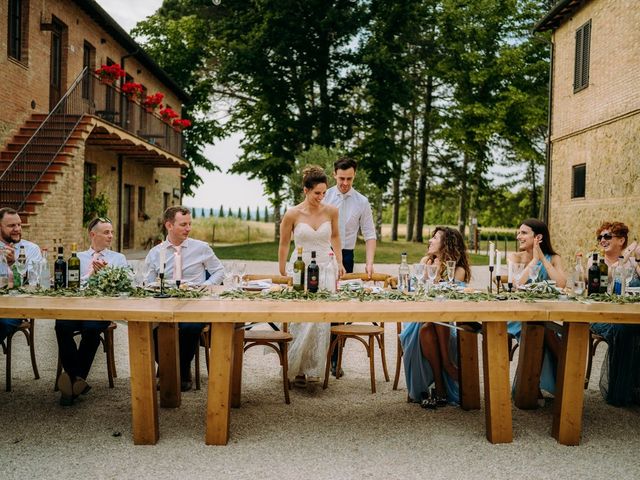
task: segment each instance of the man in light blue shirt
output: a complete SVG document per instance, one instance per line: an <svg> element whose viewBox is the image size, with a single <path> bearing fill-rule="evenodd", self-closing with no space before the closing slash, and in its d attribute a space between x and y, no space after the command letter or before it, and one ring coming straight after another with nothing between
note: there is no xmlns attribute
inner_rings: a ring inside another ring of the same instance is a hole
<svg viewBox="0 0 640 480"><path fill-rule="evenodd" d="M63 368L63 372L58 379L58 385L61 395L60 404L64 406L72 406L74 398L81 394L86 394L91 388L86 381L97 350L100 344L100 335L109 325L110 321L84 321L56 320L55 329L61 363ZM80 260L81 283L85 284L91 276L107 266L127 267L127 262L125 256L110 249L114 234L113 226L109 218L96 218L89 223L88 230L91 244L89 250L77 253ZM80 330L81 338L79 345L75 343L74 334Z"/></svg>
<svg viewBox="0 0 640 480"><path fill-rule="evenodd" d="M189 209L181 206L170 207L164 212L163 219L167 234L166 240L150 250L145 261L149 268L149 275L147 279L149 283L156 281L159 273L164 272L165 278L170 281L180 280L183 284L200 285L212 285L221 283L225 275L224 267L211 248L207 243L196 239L188 238L191 230L191 215ZM180 374L182 391L189 391L192 387L191 363L195 356L198 344L198 340L205 323L185 323L179 323ZM154 333L156 348L156 358L158 358L157 345L157 329Z"/></svg>
<svg viewBox="0 0 640 480"><path fill-rule="evenodd" d="M40 248L35 244L26 240L22 239L22 223L17 211L8 207L0 208L0 246L10 269L15 262L21 246L24 247L27 260L27 265L40 262L42 258ZM0 343L4 341L7 336L15 332L22 321L21 319L12 319L0 318Z"/></svg>

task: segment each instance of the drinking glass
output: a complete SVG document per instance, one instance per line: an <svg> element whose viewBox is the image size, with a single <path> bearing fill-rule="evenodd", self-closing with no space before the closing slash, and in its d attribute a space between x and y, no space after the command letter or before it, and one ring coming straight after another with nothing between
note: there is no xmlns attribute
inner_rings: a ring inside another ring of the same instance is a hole
<svg viewBox="0 0 640 480"><path fill-rule="evenodd" d="M413 268L414 276L417 280L419 286L423 286L424 284L425 266L423 263L415 263L417 264L413 264Z"/></svg>
<svg viewBox="0 0 640 480"><path fill-rule="evenodd" d="M522 276L525 266L523 263L512 263L511 265L512 271L512 275L514 282L515 285L518 285Z"/></svg>
<svg viewBox="0 0 640 480"><path fill-rule="evenodd" d="M541 265L538 263L529 267L529 273L528 271L530 283L534 283L538 280L538 276L541 268Z"/></svg>
<svg viewBox="0 0 640 480"><path fill-rule="evenodd" d="M39 285L40 281L40 264L32 261L28 262L27 274L28 282L31 287L35 288Z"/></svg>
<svg viewBox="0 0 640 480"><path fill-rule="evenodd" d="M574 294L579 297L582 296L585 290L585 282L581 280L577 280L574 284Z"/></svg>
<svg viewBox="0 0 640 480"><path fill-rule="evenodd" d="M242 262L236 262L235 265L234 275L236 276L236 281L238 285L242 285L244 277L246 270L246 263Z"/></svg>
<svg viewBox="0 0 640 480"><path fill-rule="evenodd" d="M452 260L446 261L447 276L449 281L449 285L453 286L453 281L454 279L456 266L456 262Z"/></svg>
<svg viewBox="0 0 640 480"><path fill-rule="evenodd" d="M426 267L427 275L429 282L429 289L434 284L436 276L437 276L437 265L433 264L427 264Z"/></svg>

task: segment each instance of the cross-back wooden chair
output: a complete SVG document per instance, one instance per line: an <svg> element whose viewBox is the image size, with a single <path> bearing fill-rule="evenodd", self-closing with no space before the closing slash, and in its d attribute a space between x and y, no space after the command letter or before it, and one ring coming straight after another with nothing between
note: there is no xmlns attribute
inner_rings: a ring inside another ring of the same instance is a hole
<svg viewBox="0 0 640 480"><path fill-rule="evenodd" d="M390 381L386 361L385 343L384 334L384 322L378 323L373 322L370 324L354 324L338 325L331 327L331 334L336 336L331 343L327 354L327 358L323 388L327 389L331 359L334 351L337 347L338 354L336 370L336 379L340 378L340 373L342 362L342 353L347 339L352 338L361 342L364 346L369 357L371 384L372 393L376 393L375 380L374 355L375 342L377 341L380 351L385 381ZM372 281L376 283L382 283L385 288L391 287L395 287L397 282L396 278L391 275L378 273L374 273L370 279L366 273L349 273L342 276L340 280L355 280Z"/></svg>
<svg viewBox="0 0 640 480"><path fill-rule="evenodd" d="M293 340L293 336L288 332L288 323L283 323L281 330L273 323L269 322L270 330L253 328L253 324L245 326L243 348L244 353L250 348L259 345L270 347L278 354L283 371L283 386L286 405L290 403L288 375L288 344ZM248 274L243 277L246 282L257 280L270 280L273 284L292 286L292 278L288 276L272 275ZM200 343L205 349L205 358L208 372L209 368L210 326L206 326L202 333ZM196 355L196 389L200 388L199 362L198 355Z"/></svg>
<svg viewBox="0 0 640 480"><path fill-rule="evenodd" d="M35 380L40 378L36 362L34 342L34 333L35 319L23 319L16 331L8 335L2 345L2 350L6 357L6 383L5 387L7 392L11 392L12 345L13 341L13 337L16 333L21 332L24 334L28 345L30 349L31 362Z"/></svg>

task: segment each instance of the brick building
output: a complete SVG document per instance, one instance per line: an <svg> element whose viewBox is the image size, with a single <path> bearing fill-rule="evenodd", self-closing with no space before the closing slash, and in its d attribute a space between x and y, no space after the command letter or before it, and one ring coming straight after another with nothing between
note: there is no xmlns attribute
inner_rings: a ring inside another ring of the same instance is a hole
<svg viewBox="0 0 640 480"><path fill-rule="evenodd" d="M549 178L547 191L548 219L554 242L567 263L577 250L588 251L595 249L595 230L603 220L623 221L631 228L631 238L640 234L640 64L640 11L637 0L559 0L535 28L539 31L552 30L552 80L551 97Z"/></svg>
<svg viewBox="0 0 640 480"><path fill-rule="evenodd" d="M83 196L86 188L92 196L103 192L109 200L108 214L115 226L118 240L115 249L140 248L159 234L161 213L166 206L180 203L181 195L181 169L188 165L182 154L182 135L155 112L147 110L139 101L130 101L119 88L124 82L132 81L143 85L145 94L164 93L163 103L181 115L181 105L189 98L176 84L94 0L10 0L0 2L0 181L0 206L11 206L20 210L25 228L25 237L45 247L76 242L82 247L87 245L83 224ZM94 71L98 66L119 63L127 74L111 86L100 82Z"/></svg>

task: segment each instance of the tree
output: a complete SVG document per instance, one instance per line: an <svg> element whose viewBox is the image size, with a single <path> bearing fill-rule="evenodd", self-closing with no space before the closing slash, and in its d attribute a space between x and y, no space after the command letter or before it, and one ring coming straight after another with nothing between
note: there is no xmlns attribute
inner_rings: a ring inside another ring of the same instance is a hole
<svg viewBox="0 0 640 480"><path fill-rule="evenodd" d="M260 222L261 218L260 217L260 208L258 205L256 208L255 217L255 221Z"/></svg>
<svg viewBox="0 0 640 480"><path fill-rule="evenodd" d="M242 219L242 212L240 207L238 207L237 216L238 219Z"/></svg>
<svg viewBox="0 0 640 480"><path fill-rule="evenodd" d="M224 218L225 216L224 212L224 208L223 205L221 205L219 211L218 217L220 218Z"/></svg>
<svg viewBox="0 0 640 480"><path fill-rule="evenodd" d="M231 207L228 207L227 217L229 218L233 218L233 213L231 209Z"/></svg>
<svg viewBox="0 0 640 480"><path fill-rule="evenodd" d="M247 206L246 211L246 220L249 221L251 220L251 215L250 208L251 207Z"/></svg>
<svg viewBox="0 0 640 480"><path fill-rule="evenodd" d="M213 218L214 216L214 210L212 206L209 211L209 217Z"/></svg>
<svg viewBox="0 0 640 480"><path fill-rule="evenodd" d="M270 218L268 208L265 204L264 211L264 222L267 223L268 223Z"/></svg>
<svg viewBox="0 0 640 480"><path fill-rule="evenodd" d="M192 219L195 219L197 216L196 208L194 206L192 209L192 215L191 213Z"/></svg>

